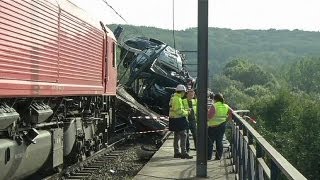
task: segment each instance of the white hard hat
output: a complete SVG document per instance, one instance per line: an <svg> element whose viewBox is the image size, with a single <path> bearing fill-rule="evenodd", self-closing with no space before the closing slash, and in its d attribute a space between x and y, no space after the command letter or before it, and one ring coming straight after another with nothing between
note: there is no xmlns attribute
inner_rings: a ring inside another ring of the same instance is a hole
<svg viewBox="0 0 320 180"><path fill-rule="evenodd" d="M185 92L186 91L186 87L184 85L180 84L176 87L176 91L184 91Z"/></svg>

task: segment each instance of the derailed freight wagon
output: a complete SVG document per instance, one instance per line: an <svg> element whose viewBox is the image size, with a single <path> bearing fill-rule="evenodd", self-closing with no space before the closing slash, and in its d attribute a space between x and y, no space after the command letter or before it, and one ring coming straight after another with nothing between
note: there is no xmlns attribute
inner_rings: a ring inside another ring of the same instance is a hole
<svg viewBox="0 0 320 180"><path fill-rule="evenodd" d="M128 79L124 84L127 91L133 95L139 102L146 105L151 109L159 113L168 115L169 109L169 101L171 96L174 92L175 87L179 84L183 84L193 89L195 85L195 80L185 68L186 60L184 55L177 50L167 44L156 39L143 37L137 37L126 40L122 45L120 58L122 66L128 69L129 74ZM120 29L118 27L115 32Z"/></svg>
<svg viewBox="0 0 320 180"><path fill-rule="evenodd" d="M116 41L112 32L100 22L89 18L83 10L66 0L43 0L39 1L25 0L1 0L0 5L0 160L0 179L22 178L42 169L49 169L60 168L63 163L81 160L102 148L107 139L110 128L114 122L114 100L116 93L116 72L115 51Z"/></svg>

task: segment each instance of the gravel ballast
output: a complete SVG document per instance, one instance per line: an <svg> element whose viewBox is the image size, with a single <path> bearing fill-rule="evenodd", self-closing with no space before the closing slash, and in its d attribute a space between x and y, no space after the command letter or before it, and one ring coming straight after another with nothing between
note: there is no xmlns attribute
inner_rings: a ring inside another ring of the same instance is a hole
<svg viewBox="0 0 320 180"><path fill-rule="evenodd" d="M157 149L154 143L156 139L161 137L157 135L152 135L148 134L150 135L145 135L137 137L134 139L129 140L115 150L122 153L114 159L110 160L107 164L94 174L87 179L104 179L121 180L126 179L128 180L133 178L142 168L146 164L156 151Z"/></svg>

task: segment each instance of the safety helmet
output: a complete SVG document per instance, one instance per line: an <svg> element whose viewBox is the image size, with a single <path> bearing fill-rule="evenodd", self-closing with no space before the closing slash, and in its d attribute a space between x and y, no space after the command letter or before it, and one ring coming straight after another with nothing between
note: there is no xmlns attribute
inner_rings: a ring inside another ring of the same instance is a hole
<svg viewBox="0 0 320 180"><path fill-rule="evenodd" d="M186 92L186 87L184 85L180 84L176 87L176 91L182 91Z"/></svg>
<svg viewBox="0 0 320 180"><path fill-rule="evenodd" d="M216 93L218 94L215 94L213 99L215 100L213 101L217 101L215 102L219 101L223 103L224 102L224 98L222 94L220 93Z"/></svg>

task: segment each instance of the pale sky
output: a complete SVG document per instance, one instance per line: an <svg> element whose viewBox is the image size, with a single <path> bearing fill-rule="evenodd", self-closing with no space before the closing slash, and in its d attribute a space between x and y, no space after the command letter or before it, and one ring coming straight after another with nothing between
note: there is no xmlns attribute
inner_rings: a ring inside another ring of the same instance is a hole
<svg viewBox="0 0 320 180"><path fill-rule="evenodd" d="M209 0L209 26L214 27L236 29L287 29L291 30L296 29L308 31L320 31L320 0ZM167 29L172 29L172 10L173 0L106 0L110 5L120 13L129 24L156 27ZM197 26L197 0L174 0L175 6L175 29L180 30ZM123 20L116 15L108 6L104 4L103 0L70 0L88 12L93 16L104 21L107 24L115 23L118 24L126 24Z"/></svg>

